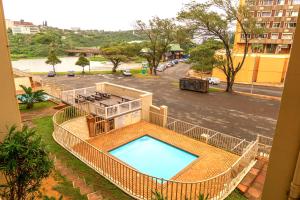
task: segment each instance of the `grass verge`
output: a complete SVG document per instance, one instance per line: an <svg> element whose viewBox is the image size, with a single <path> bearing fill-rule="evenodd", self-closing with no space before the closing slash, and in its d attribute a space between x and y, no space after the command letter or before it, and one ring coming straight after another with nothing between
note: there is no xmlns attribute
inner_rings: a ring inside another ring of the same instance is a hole
<svg viewBox="0 0 300 200"><path fill-rule="evenodd" d="M34 111L35 111L47 108L52 107L55 105L56 105L56 104L50 101L43 101L45 102L41 102L35 103L33 108L31 109L26 109L26 104L19 104L19 110L23 113Z"/></svg>
<svg viewBox="0 0 300 200"><path fill-rule="evenodd" d="M240 190L239 192L236 188L225 200L247 200L247 198L240 193Z"/></svg>
<svg viewBox="0 0 300 200"><path fill-rule="evenodd" d="M120 200L118 199L126 200L133 199L123 192L114 185L94 171L63 148L55 142L52 136L53 128L52 119L51 115L47 117L44 117L32 120L36 126L37 134L40 135L47 145L48 149L51 153L56 155L58 159L62 160L66 166L70 167L77 174L84 177L87 183L88 184L93 185L96 191L100 190L105 198L113 200Z"/></svg>
<svg viewBox="0 0 300 200"><path fill-rule="evenodd" d="M72 182L69 181L63 176L58 172L56 171L54 171L54 176L55 180L59 183L57 185L52 188L57 191L65 197L76 200L88 200L86 196L87 195L82 195L80 194L80 190L78 189L73 188L73 186Z"/></svg>

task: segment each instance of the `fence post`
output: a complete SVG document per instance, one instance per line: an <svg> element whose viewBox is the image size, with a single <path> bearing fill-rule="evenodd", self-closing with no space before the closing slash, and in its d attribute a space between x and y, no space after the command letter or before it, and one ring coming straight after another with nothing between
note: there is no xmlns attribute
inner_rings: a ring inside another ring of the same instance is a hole
<svg viewBox="0 0 300 200"><path fill-rule="evenodd" d="M160 110L159 114L162 116L161 123L162 127L166 127L167 125L168 110L168 107L166 106L160 106Z"/></svg>

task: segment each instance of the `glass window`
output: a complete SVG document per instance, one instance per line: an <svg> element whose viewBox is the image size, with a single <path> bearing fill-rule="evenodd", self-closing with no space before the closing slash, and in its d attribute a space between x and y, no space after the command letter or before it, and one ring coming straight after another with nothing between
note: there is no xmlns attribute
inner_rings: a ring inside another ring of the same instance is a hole
<svg viewBox="0 0 300 200"><path fill-rule="evenodd" d="M270 17L271 16L271 12L267 12L269 11L265 12L262 12L261 16L264 17Z"/></svg>
<svg viewBox="0 0 300 200"><path fill-rule="evenodd" d="M264 0L263 3L263 5L273 5L273 0Z"/></svg>
<svg viewBox="0 0 300 200"><path fill-rule="evenodd" d="M288 23L287 24L287 28L295 28L296 27L296 23L294 22L290 22Z"/></svg>
<svg viewBox="0 0 300 200"><path fill-rule="evenodd" d="M298 11L292 11L291 14L292 17L294 17L298 16Z"/></svg>
<svg viewBox="0 0 300 200"><path fill-rule="evenodd" d="M295 5L299 5L300 4L300 0L293 0L293 3L291 4Z"/></svg>
<svg viewBox="0 0 300 200"><path fill-rule="evenodd" d="M279 37L279 33L272 33L271 35L271 39L278 39Z"/></svg>
<svg viewBox="0 0 300 200"><path fill-rule="evenodd" d="M277 4L280 5L284 5L285 1L286 0L277 0Z"/></svg>
<svg viewBox="0 0 300 200"><path fill-rule="evenodd" d="M283 33L282 35L282 39L293 39L293 34L291 33Z"/></svg>
<svg viewBox="0 0 300 200"><path fill-rule="evenodd" d="M274 22L272 26L272 28L280 28L280 22Z"/></svg>
<svg viewBox="0 0 300 200"><path fill-rule="evenodd" d="M283 13L283 11L281 10L275 12L275 17L282 17Z"/></svg>

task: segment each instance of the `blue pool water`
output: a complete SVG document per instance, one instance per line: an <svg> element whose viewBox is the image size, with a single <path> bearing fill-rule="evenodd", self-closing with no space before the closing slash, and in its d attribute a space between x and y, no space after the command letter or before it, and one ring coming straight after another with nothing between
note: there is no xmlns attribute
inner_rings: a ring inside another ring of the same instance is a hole
<svg viewBox="0 0 300 200"><path fill-rule="evenodd" d="M180 171L196 159L199 158L192 154L168 144L156 139L146 135L110 151L109 153L141 172L149 175L154 176L159 178L170 179L174 176Z"/></svg>

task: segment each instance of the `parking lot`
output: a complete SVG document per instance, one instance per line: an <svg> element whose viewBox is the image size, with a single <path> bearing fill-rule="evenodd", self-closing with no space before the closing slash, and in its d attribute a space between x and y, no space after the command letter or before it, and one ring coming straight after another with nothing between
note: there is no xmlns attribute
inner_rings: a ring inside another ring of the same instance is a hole
<svg viewBox="0 0 300 200"><path fill-rule="evenodd" d="M183 91L178 88L178 81L180 77L184 77L189 67L185 64L179 64L174 67L170 68L159 74L160 78L146 78L124 77L120 75L89 75L72 77L60 76L52 78L43 77L45 81L49 81L67 89L79 88L91 86L95 83L105 81L148 91L154 93L153 103L158 106L165 105L169 107L169 115L179 119L200 125L204 127L250 140L254 139L258 133L259 134L271 137L273 136L276 124L280 103L279 101L263 99L235 94L230 94L223 92L212 92L207 94L203 94L189 91Z"/></svg>

